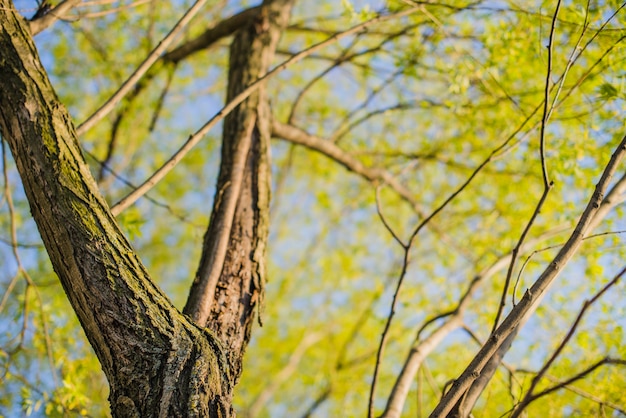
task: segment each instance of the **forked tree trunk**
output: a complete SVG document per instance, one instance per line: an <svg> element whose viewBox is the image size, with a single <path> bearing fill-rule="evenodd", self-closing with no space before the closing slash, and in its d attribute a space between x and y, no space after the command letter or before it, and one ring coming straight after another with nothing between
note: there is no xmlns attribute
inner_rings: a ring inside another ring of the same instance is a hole
<svg viewBox="0 0 626 418"><path fill-rule="evenodd" d="M220 290L212 292L218 302L202 299L210 308L210 315L199 326L180 313L154 283L112 216L83 158L69 114L59 101L42 66L24 20L16 11L10 0L0 0L0 132L9 145L17 165L33 215L54 268L109 381L111 412L116 417L232 416L232 391L240 372L241 357L249 336L252 309L262 293L262 259L266 234L265 215L268 203L266 138L269 115L265 109L263 95L259 94L242 105L226 124L222 169L231 166L238 142L230 135L246 132L251 144L245 155L245 167L228 244L230 248L220 269ZM246 54L253 56L262 50L257 61L250 58L248 70L243 64L239 77L236 70L231 71L229 97L265 71L282 25L286 24L289 1L278 1L287 9L284 13L268 7L264 15L242 30L233 47L235 62L244 62ZM234 307L235 295L246 291L249 298ZM228 181L221 173L218 193L228 187ZM201 269L212 261L204 256ZM213 234L210 228L205 241L211 241ZM208 323L215 333L202 327ZM255 126L250 127L249 120L256 120Z"/></svg>

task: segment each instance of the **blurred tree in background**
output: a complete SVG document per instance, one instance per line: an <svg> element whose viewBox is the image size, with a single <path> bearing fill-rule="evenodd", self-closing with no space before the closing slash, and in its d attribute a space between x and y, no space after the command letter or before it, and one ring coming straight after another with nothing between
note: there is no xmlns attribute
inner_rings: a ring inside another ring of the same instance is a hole
<svg viewBox="0 0 626 418"><path fill-rule="evenodd" d="M40 5L31 0L1 0L0 5L0 132L2 136L3 188L0 211L0 416L163 416L194 415L261 417L336 416L504 416L626 416L626 306L623 280L626 180L623 162L626 100L625 4L614 1L339 1L295 2L287 0L245 1L76 0Z"/></svg>

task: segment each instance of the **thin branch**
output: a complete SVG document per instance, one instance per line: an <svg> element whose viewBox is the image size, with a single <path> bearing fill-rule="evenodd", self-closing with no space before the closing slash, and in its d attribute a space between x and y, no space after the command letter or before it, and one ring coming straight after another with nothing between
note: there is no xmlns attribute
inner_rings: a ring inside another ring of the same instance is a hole
<svg viewBox="0 0 626 418"><path fill-rule="evenodd" d="M558 0L553 16L547 49L548 49L548 59L546 75L543 114L540 131L540 154L542 171L544 184L544 188L547 189L551 187L545 154L545 132L548 121L549 115L548 111L550 102L549 99L551 80L552 70L552 65L553 43L558 13L560 8L561 0Z"/></svg>
<svg viewBox="0 0 626 418"><path fill-rule="evenodd" d="M597 396L583 390L575 386L569 385L564 385L563 389L567 390L581 397L592 401L602 406L606 406L620 413L621 415L626 416L626 409L623 407L612 402L602 399ZM554 383L559 383L559 379L547 374L544 377L548 380ZM534 372L518 369L517 372L530 373L536 373Z"/></svg>
<svg viewBox="0 0 626 418"><path fill-rule="evenodd" d="M410 249L414 239L410 239L407 245L403 247L404 252L401 270L396 288L394 292L389 312L385 326L382 333L377 352L375 365L370 389L368 405L368 418L372 418L374 415L374 403L376 388L378 380L378 376L388 337L389 331L395 312L400 291L408 268Z"/></svg>
<svg viewBox="0 0 626 418"><path fill-rule="evenodd" d="M512 293L513 305L516 305L515 299L515 295L523 273L526 267L534 256L539 253L562 247L565 243L553 245L532 252L528 256L522 265L518 274ZM582 240L584 241L595 238L610 235L625 234L626 230L620 230L618 231L608 231L587 236Z"/></svg>
<svg viewBox="0 0 626 418"><path fill-rule="evenodd" d="M607 357L605 357L573 376L557 384L531 396L526 402L521 409L515 409L511 415L512 418L516 418L519 417L524 408L533 401L566 387L575 382L584 378L598 368L604 365L615 365L626 366L626 359L618 359Z"/></svg>
<svg viewBox="0 0 626 418"><path fill-rule="evenodd" d="M149 132L153 132L155 128L157 122L160 116L164 102L166 97L169 92L174 75L178 65L174 64L167 73L167 77L163 88L160 94L148 128Z"/></svg>
<svg viewBox="0 0 626 418"><path fill-rule="evenodd" d="M335 35L302 51L280 64L253 83L236 96L184 143L182 147L145 181L135 190L121 200L110 209L115 216L131 205L153 187L175 167L178 163L202 138L205 134L251 94L257 90L265 81L311 54L346 37L357 33L376 23L406 16L414 12L418 8L414 8L387 15L379 15L373 18Z"/></svg>
<svg viewBox="0 0 626 418"><path fill-rule="evenodd" d="M503 288L500 303L493 324L492 333L496 330L505 306L506 298L515 266L519 249L539 214L554 183L549 180L549 176L545 154L545 136L547 124L550 116L549 111L552 69L552 61L554 36L558 14L560 8L561 0L558 0L553 16L547 48L548 50L548 59L544 91L543 112L541 122L539 139L540 157L544 189L541 197L530 219L524 229L513 252Z"/></svg>
<svg viewBox="0 0 626 418"><path fill-rule="evenodd" d="M566 335L553 353L534 377L526 394L519 404L518 404L510 417L514 418L518 417L527 406L533 401L539 397L545 392L546 395L550 391L543 391L542 394L533 394L534 390L547 371L567 345L575 333L583 317L589 308L612 287L617 283L626 272L626 266L610 281L590 299L585 301L576 318ZM557 385L559 388L564 385Z"/></svg>
<svg viewBox="0 0 626 418"><path fill-rule="evenodd" d="M387 221L383 213L380 201L380 186L377 186L375 192L377 212L381 221L387 230L403 249L407 249L407 246L397 234Z"/></svg>
<svg viewBox="0 0 626 418"><path fill-rule="evenodd" d="M77 13L76 15L68 16L68 18L79 20L80 19L98 18L106 16L137 7L143 5L147 3L150 3L154 0L136 0L136 1L126 4L121 5L113 8L99 11L95 12L83 13Z"/></svg>
<svg viewBox="0 0 626 418"><path fill-rule="evenodd" d="M153 50L131 75L109 99L95 112L76 128L76 133L79 137L89 130L113 110L113 109L122 99L139 81L143 76L161 56L175 39L189 23L194 16L198 13L208 0L197 0L194 4L181 18L170 31Z"/></svg>

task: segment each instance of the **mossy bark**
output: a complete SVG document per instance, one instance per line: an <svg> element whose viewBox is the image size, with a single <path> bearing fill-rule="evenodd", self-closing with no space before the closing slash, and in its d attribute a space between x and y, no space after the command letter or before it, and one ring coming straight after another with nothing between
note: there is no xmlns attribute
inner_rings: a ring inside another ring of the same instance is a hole
<svg viewBox="0 0 626 418"><path fill-rule="evenodd" d="M54 268L110 383L111 414L118 417L195 416L227 417L232 415L231 399L234 383L223 346L213 333L199 327L178 311L150 278L145 268L121 231L99 191L81 153L72 122L65 108L59 101L42 66L25 22L9 0L0 0L0 132L9 145L17 165L33 215Z"/></svg>

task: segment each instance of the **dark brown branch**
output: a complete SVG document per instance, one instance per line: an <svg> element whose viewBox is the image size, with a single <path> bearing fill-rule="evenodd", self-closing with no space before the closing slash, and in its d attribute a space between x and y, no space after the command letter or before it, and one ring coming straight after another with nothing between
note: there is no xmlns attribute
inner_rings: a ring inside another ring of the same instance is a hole
<svg viewBox="0 0 626 418"><path fill-rule="evenodd" d="M529 404L538 399L566 387L575 382L582 379L603 365L613 365L626 366L626 360L607 357L605 357L573 376L536 394L530 396L526 399L516 408L511 416L513 418L519 417L522 412Z"/></svg>
<svg viewBox="0 0 626 418"><path fill-rule="evenodd" d="M191 40L186 42L167 53L162 58L163 61L176 63L200 51L210 48L218 41L233 34L239 29L246 25L259 14L260 6L256 6L242 11L228 18L222 20L213 27L207 30L199 36Z"/></svg>

